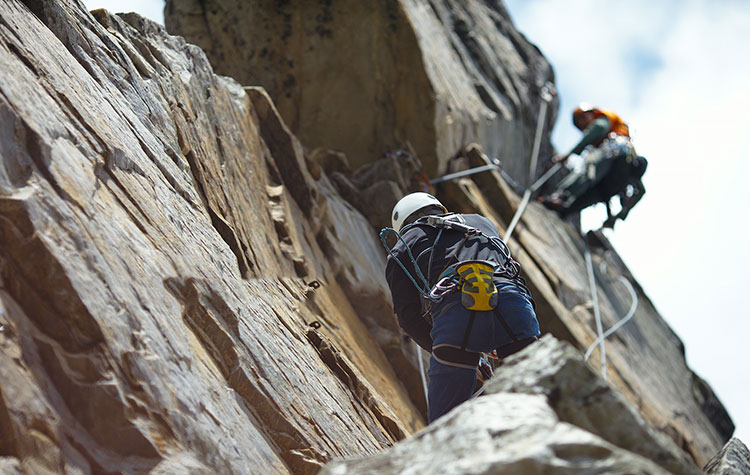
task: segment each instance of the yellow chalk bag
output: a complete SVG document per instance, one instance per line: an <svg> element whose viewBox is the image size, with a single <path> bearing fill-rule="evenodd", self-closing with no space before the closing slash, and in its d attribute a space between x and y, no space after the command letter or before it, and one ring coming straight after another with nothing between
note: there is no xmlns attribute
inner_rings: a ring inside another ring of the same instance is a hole
<svg viewBox="0 0 750 475"><path fill-rule="evenodd" d="M493 281L494 269L493 265L484 261L465 261L456 266L456 270L460 277L461 299L462 305L469 310L484 311L492 310L497 306L498 294L497 289Z"/></svg>

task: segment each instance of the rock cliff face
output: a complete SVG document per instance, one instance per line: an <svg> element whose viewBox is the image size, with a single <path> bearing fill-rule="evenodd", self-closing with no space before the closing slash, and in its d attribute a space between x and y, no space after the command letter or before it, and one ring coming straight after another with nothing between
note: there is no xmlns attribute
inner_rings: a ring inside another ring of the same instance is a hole
<svg viewBox="0 0 750 475"><path fill-rule="evenodd" d="M191 470L242 473L253 463L270 472L314 472L330 458L375 452L421 427L423 418L346 296L360 287L385 300L384 290L371 283L371 275L380 273L385 261L366 220L336 194L323 176L312 177L298 140L289 133L263 90L246 91L233 80L215 76L202 51L137 16L85 12L79 2L29 2L34 10L15 0L0 4L0 114L2 166L0 172L0 253L2 316L0 454L17 458L28 473L80 471L84 473ZM388 337L400 345L398 333L391 331Z"/></svg>
<svg viewBox="0 0 750 475"><path fill-rule="evenodd" d="M219 71L236 78L215 75L203 50L136 15L86 11L78 0L6 0L0 8L0 469L20 473L315 473L330 460L378 454L375 461L407 452L425 441L464 434L489 449L522 444L459 471L548 469L692 473L717 453L732 434L733 424L709 387L686 366L682 346L602 235L590 239L604 326L612 326L632 303L622 277L635 286L638 302L635 317L606 343L608 385L579 360L595 336L581 237L573 226L532 204L510 244L530 283L543 329L566 344L547 339L501 370L484 396L422 432L425 408L413 345L399 333L383 277L384 253L374 231L388 222L388 210L403 193L416 189L416 172L481 164L484 157L469 140L502 157L516 177L524 176L536 120L540 82L552 76L546 61L514 30L500 4L479 1L305 2L168 2L168 24L206 48ZM495 172L444 185L435 191L450 209L486 214L503 230L520 199ZM408 152L382 153L409 141L419 158ZM463 415L489 412L498 418L483 422ZM454 457L470 464L477 445ZM529 416L534 424L511 417L509 407ZM345 462L328 470L368 470ZM600 368L600 354L595 351L590 367Z"/></svg>
<svg viewBox="0 0 750 475"><path fill-rule="evenodd" d="M480 142L490 155L507 159L506 168L513 177L526 178L528 167L522 168L523 157L530 156L542 84L552 79L552 70L540 52L515 30L502 4L492 1L432 0L391 0L375 2L328 1L322 2L280 2L265 0L166 0L165 17L167 28L203 48L219 74L229 75L244 84L257 84L266 88L294 133L308 146L323 146L344 151L354 166L367 164L387 149L411 144L429 172L444 171L447 159L468 143ZM553 123L555 114L548 114L548 123Z"/></svg>

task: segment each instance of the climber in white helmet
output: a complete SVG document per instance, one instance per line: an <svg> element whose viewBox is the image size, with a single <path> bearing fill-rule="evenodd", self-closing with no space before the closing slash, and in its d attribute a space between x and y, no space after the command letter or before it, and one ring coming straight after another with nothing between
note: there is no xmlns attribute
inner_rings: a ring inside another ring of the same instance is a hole
<svg viewBox="0 0 750 475"><path fill-rule="evenodd" d="M538 339L540 332L531 295L520 275L520 266L511 256L491 220L476 214L452 214L432 195L420 192L407 195L394 206L392 214L393 228L400 238L389 253L385 271L392 296L394 311L403 330L423 348L431 353L429 374L428 417L431 422L471 397L476 383L477 368L481 354L496 350L500 359L516 352Z"/></svg>

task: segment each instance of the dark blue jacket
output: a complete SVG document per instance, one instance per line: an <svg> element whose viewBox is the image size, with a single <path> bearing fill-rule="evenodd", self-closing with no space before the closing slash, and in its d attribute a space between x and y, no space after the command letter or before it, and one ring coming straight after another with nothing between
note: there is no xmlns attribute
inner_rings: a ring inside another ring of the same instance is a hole
<svg viewBox="0 0 750 475"><path fill-rule="evenodd" d="M430 288L436 283L442 271L450 265L464 260L488 260L502 266L506 265L509 256L504 255L483 236L471 236L464 241L466 233L461 231L444 229L434 249L432 248L440 228L424 224L417 223L404 228L402 236L404 242L398 241L392 250L394 256L399 259L421 286L421 280L415 270L404 244L408 245L424 276L428 278ZM422 307L420 293L392 256L388 256L385 271L386 279L391 290L393 306L401 328L423 348L429 351L433 348L430 334L431 327L428 320L422 316ZM478 214L459 215L467 225L478 229L486 236L499 238L499 233L490 220Z"/></svg>

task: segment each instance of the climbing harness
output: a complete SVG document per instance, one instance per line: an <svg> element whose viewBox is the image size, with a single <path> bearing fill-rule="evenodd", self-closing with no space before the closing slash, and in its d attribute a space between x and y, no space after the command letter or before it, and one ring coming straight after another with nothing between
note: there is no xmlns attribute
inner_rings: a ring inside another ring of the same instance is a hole
<svg viewBox="0 0 750 475"><path fill-rule="evenodd" d="M628 163L632 162L635 157L634 147L633 146L630 138L626 136L618 135L614 133L610 133L605 139L599 147L604 157L611 159L618 157L627 157Z"/></svg>
<svg viewBox="0 0 750 475"><path fill-rule="evenodd" d="M409 247L405 242L401 234L397 231L395 229L386 227L381 230L379 235L381 242L388 253L398 264L420 293L424 297L429 299L429 286L426 279L422 273ZM404 264L393 254L392 250L388 245L386 241L386 236L390 233L394 233L397 237L404 245L417 273L425 287L420 287L420 286L410 272L406 268Z"/></svg>
<svg viewBox="0 0 750 475"><path fill-rule="evenodd" d="M460 216L453 214L446 215L432 215L420 218L415 222L403 227L400 233L392 228L384 228L379 232L380 240L390 257L394 259L417 289L422 297L429 301L436 301L455 288L455 281L454 274L458 274L454 266L449 265L468 238L474 236L483 237L498 251L505 261L502 265L499 263L493 267L493 272L501 272L508 274L508 278L516 278L520 271L519 266L516 261L512 259L509 249L499 237L487 235L480 230L459 221ZM444 230L454 230L464 233L464 240L460 242L446 264L446 268L441 271L437 284L431 287L421 270L409 247L403 239L402 234L412 226L426 225L440 229L431 247L428 265L428 277L431 272L432 254ZM416 278L410 273L404 264L392 252L386 241L386 236L390 233L394 233L406 249L410 260L422 284L418 283ZM468 286L466 292L470 292Z"/></svg>

